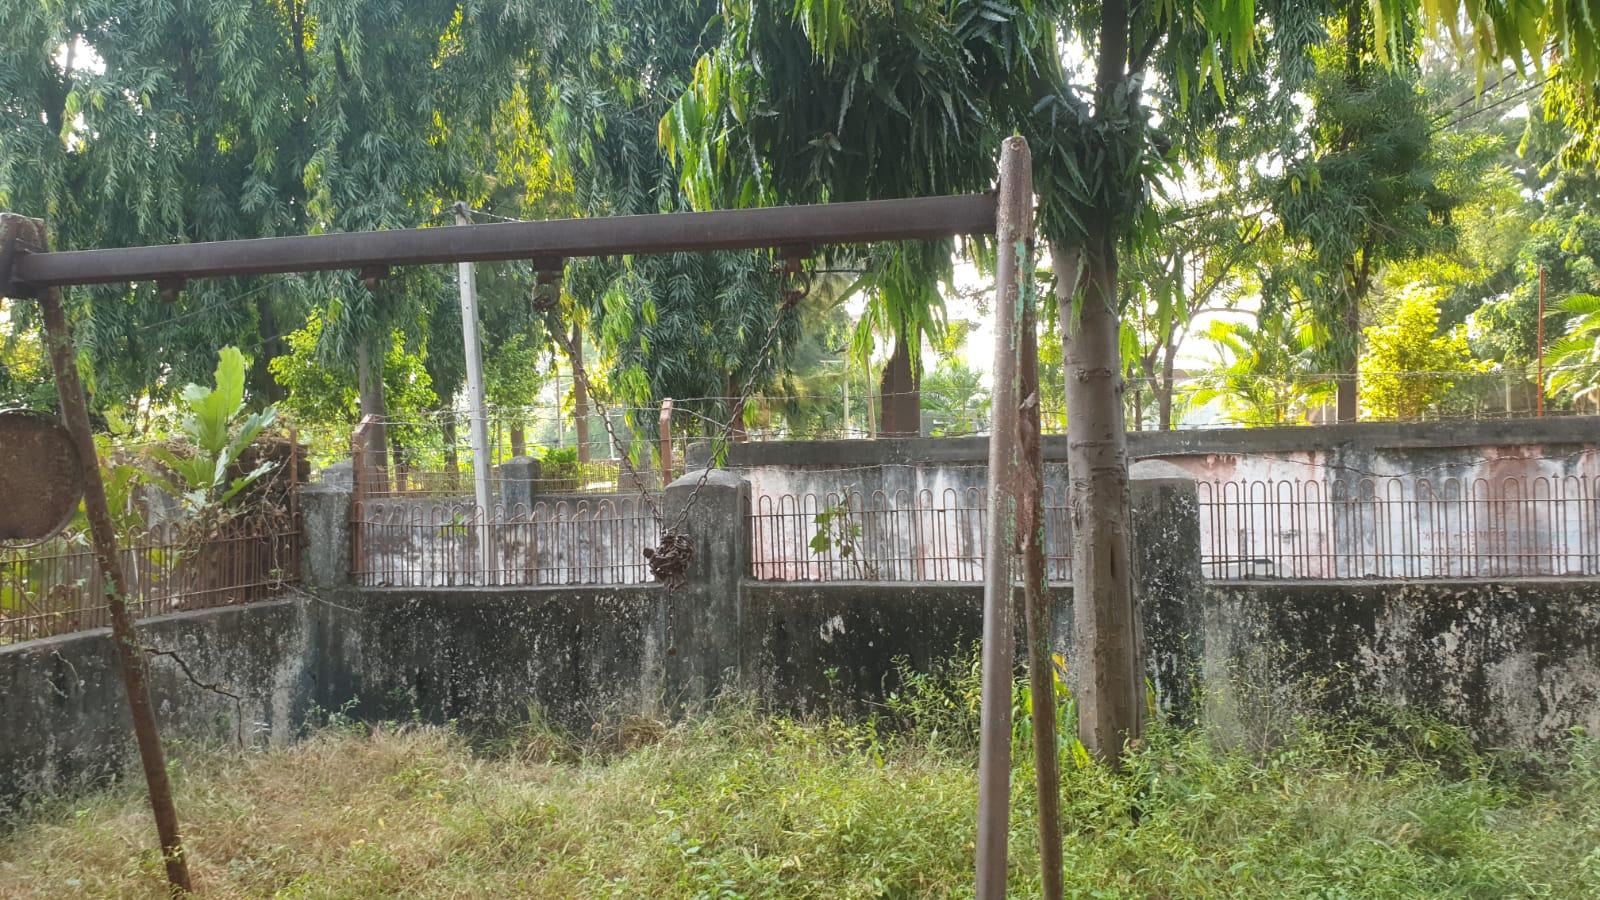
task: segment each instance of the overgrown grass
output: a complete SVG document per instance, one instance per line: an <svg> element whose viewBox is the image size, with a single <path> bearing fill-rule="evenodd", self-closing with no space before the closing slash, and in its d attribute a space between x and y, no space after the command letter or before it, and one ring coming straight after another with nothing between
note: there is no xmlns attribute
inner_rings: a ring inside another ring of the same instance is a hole
<svg viewBox="0 0 1600 900"><path fill-rule="evenodd" d="M751 704L733 701L677 727L627 721L579 744L535 723L476 752L448 728L336 725L291 748L257 753L191 752L177 766L177 790L198 883L208 895L306 897L447 896L901 897L970 895L975 780L970 686L956 681L915 681L879 721L795 720L764 716ZM1452 730L1405 719L1360 726L1303 724L1267 755L1219 749L1200 734L1156 730L1124 775L1074 763L1064 747L1067 884L1071 896L1593 896L1600 881L1600 747L1576 738L1562 762L1537 766L1476 754ZM0 839L0 896L160 896L161 873L138 783L132 780L101 793L47 805ZM1021 753L1014 779L1013 893L1036 894L1037 867L1027 753Z"/></svg>

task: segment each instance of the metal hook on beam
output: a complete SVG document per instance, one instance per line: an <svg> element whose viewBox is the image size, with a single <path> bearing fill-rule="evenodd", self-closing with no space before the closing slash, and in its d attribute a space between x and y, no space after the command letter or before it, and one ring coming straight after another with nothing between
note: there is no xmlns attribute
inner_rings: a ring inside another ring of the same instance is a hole
<svg viewBox="0 0 1600 900"><path fill-rule="evenodd" d="M538 312L547 312L556 308L559 302L560 284L562 278L565 260L558 258L540 258L532 261L536 274L536 283L532 301L533 309Z"/></svg>
<svg viewBox="0 0 1600 900"><path fill-rule="evenodd" d="M180 278L167 278L157 281L157 289L161 300L166 303L172 303L176 301L179 295L186 287L186 279Z"/></svg>
<svg viewBox="0 0 1600 900"><path fill-rule="evenodd" d="M782 246L779 251L781 262L779 269L782 273L791 275L798 274L802 271L803 263L815 256L815 248L810 244L795 244Z"/></svg>
<svg viewBox="0 0 1600 900"><path fill-rule="evenodd" d="M783 292L782 310L789 310L799 304L811 291L813 280L812 273L805 267L804 263L815 256L815 248L809 244L785 245L780 250L781 263L775 269L775 273L792 279L792 286Z"/></svg>
<svg viewBox="0 0 1600 900"><path fill-rule="evenodd" d="M379 284L393 276L390 269L387 265L363 267L360 271L359 276L363 284L369 292L377 293Z"/></svg>

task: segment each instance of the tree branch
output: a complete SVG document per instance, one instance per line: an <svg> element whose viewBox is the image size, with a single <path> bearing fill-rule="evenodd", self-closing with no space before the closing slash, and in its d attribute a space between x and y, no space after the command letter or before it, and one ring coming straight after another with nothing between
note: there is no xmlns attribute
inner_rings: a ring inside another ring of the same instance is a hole
<svg viewBox="0 0 1600 900"><path fill-rule="evenodd" d="M1157 46L1165 35L1162 29L1153 27L1145 41L1129 59L1129 71L1137 73L1143 71Z"/></svg>
<svg viewBox="0 0 1600 900"><path fill-rule="evenodd" d="M244 736L242 698L218 683L209 683L200 681L186 661L176 651L160 649L146 646L142 648L149 655L171 658L178 666L190 683L202 689L233 700L236 707L236 737L240 746L244 747Z"/></svg>

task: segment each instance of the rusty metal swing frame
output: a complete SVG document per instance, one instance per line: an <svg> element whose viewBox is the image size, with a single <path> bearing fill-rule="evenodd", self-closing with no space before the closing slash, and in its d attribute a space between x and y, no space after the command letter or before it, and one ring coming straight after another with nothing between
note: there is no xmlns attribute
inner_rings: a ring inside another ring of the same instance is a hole
<svg viewBox="0 0 1600 900"><path fill-rule="evenodd" d="M236 240L202 243L48 252L29 246L0 247L0 296L25 297L47 287L150 281L173 286L193 278L253 276L281 273L337 270L380 271L385 267L532 259L547 268L567 258L869 243L994 233L997 201L992 193L935 197L721 211L524 222Z"/></svg>
<svg viewBox="0 0 1600 900"><path fill-rule="evenodd" d="M989 497L992 535L985 587L985 668L978 808L977 893L982 899L1004 896L1009 772L1013 541L1021 489L1018 406L1031 400L1019 394L1018 369L1036 371L1037 363L1018 348L1022 317L1018 299L1032 296L1021 287L1030 276L1022 244L1031 236L1031 163L1024 140L1011 137L1002 148L999 189L992 193L721 211L474 225L53 252L30 243L30 235L45 235L41 222L36 228L0 228L0 297L37 297L60 318L54 291L65 286L154 281L170 297L190 279L354 269L367 278L397 266L529 259L542 271L557 269L569 258L769 248L792 251L822 246L999 234L997 273L999 348L1009 359L996 379L991 462ZM62 382L63 406L82 406L81 386ZM81 444L89 443L85 417L67 417ZM53 341L67 337L65 320L55 322ZM108 572L121 570L115 557L100 560ZM180 853L173 821L170 850Z"/></svg>

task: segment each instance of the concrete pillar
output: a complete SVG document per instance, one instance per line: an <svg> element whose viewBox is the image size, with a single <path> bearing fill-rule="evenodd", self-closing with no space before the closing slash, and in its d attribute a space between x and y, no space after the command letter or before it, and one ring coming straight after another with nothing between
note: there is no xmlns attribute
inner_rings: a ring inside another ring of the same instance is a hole
<svg viewBox="0 0 1600 900"><path fill-rule="evenodd" d="M685 584L675 590L664 588L664 699L669 709L696 705L711 697L723 684L738 676L741 633L741 584L750 566L750 538L751 487L746 480L725 470L713 470L701 486L702 471L690 471L665 488L662 510L668 528L675 524L687 506L690 510L681 530L691 539L694 549Z"/></svg>
<svg viewBox="0 0 1600 900"><path fill-rule="evenodd" d="M500 465L501 484L501 501L508 516L516 514L518 505L530 514L536 493L536 486L541 477L541 464L537 459L527 456L519 456L506 461Z"/></svg>
<svg viewBox="0 0 1600 900"><path fill-rule="evenodd" d="M341 588L351 583L351 530L352 490L323 483L300 487L300 506L302 518L302 584L311 591Z"/></svg>
<svg viewBox="0 0 1600 900"><path fill-rule="evenodd" d="M624 455L619 461L616 483L616 490L624 493L642 490L653 491L660 488L659 473L645 451L644 458L637 466Z"/></svg>
<svg viewBox="0 0 1600 900"><path fill-rule="evenodd" d="M320 470L320 482L325 485L347 489L354 489L354 475L353 462L347 459L332 464Z"/></svg>
<svg viewBox="0 0 1600 900"><path fill-rule="evenodd" d="M1196 723L1199 712L1198 688L1203 658L1202 617L1205 588L1202 568L1197 486L1192 476L1179 467L1162 461L1135 462L1130 471L1130 500L1132 513L1135 596L1139 605L1147 676L1153 681L1160 710L1169 721L1183 726Z"/></svg>

